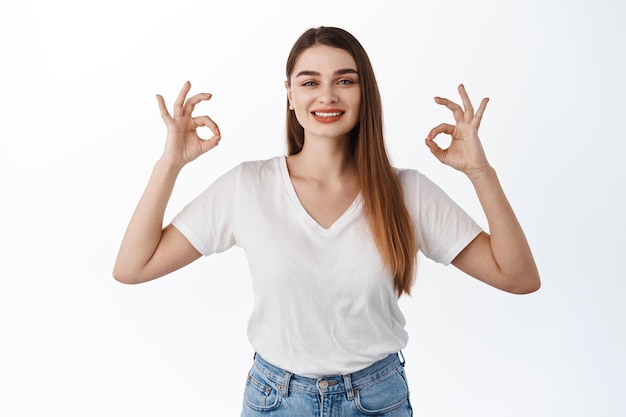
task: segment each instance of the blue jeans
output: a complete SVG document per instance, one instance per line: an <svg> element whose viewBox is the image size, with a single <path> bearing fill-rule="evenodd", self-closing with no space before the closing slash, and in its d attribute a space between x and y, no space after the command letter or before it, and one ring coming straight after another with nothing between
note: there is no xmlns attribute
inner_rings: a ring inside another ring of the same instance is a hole
<svg viewBox="0 0 626 417"><path fill-rule="evenodd" d="M315 379L292 374L265 361L260 355L256 354L254 362L247 379L241 417L354 417L358 416L405 417L413 416L409 398L409 391L404 371L404 366L397 354L393 354L360 371L346 375L336 375Z"/></svg>

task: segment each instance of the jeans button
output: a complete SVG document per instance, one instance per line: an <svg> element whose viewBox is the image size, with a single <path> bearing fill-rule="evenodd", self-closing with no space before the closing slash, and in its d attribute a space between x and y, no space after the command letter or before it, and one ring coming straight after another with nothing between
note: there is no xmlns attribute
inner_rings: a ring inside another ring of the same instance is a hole
<svg viewBox="0 0 626 417"><path fill-rule="evenodd" d="M323 380L319 382L319 387L324 390L328 388L329 386L329 385L328 381L324 380Z"/></svg>

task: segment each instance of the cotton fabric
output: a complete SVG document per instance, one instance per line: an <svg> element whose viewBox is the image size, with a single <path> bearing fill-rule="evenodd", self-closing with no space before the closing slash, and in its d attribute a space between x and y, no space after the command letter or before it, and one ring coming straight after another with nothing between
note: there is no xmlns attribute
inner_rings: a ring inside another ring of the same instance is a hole
<svg viewBox="0 0 626 417"><path fill-rule="evenodd" d="M404 317L399 308L392 275L381 258L363 215L362 200L360 194L337 221L327 229L319 225L301 205L289 176L285 156L279 156L268 160L244 162L221 176L177 215L172 223L200 253L206 256L224 251L235 245L243 248L249 263L254 293L254 307L248 322L248 337L253 348L270 363L296 374L308 377L350 373L363 369L405 347L408 340ZM427 258L448 265L460 251L480 233L481 228L435 184L416 170L399 169L398 173L405 195L407 207L414 221L420 250Z"/></svg>

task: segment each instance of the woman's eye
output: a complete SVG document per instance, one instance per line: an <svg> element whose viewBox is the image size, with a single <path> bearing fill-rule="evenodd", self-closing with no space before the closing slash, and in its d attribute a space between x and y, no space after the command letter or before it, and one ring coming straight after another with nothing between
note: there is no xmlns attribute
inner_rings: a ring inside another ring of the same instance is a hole
<svg viewBox="0 0 626 417"><path fill-rule="evenodd" d="M307 81L302 84L302 85L307 87L314 86L317 84L313 81Z"/></svg>
<svg viewBox="0 0 626 417"><path fill-rule="evenodd" d="M349 85L354 83L355 82L349 79L343 79L339 81L338 84L343 85Z"/></svg>

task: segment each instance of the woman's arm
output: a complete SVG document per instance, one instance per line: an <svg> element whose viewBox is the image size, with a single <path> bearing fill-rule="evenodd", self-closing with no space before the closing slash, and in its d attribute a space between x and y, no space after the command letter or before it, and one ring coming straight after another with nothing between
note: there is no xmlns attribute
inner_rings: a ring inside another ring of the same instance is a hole
<svg viewBox="0 0 626 417"><path fill-rule="evenodd" d="M538 290L540 286L539 274L530 249L522 229L502 189L494 169L490 167L470 177L488 221L489 234L483 232L462 251L451 263L468 274L504 291L517 294L525 294Z"/></svg>
<svg viewBox="0 0 626 417"><path fill-rule="evenodd" d="M160 111L168 132L165 148L162 156L155 165L147 186L130 221L120 247L113 271L114 278L121 282L131 284L140 283L154 279L176 270L198 258L200 254L177 229L170 225L163 228L164 213L178 175L184 166L217 145L221 139L218 127L208 116L192 117L193 108L200 102L211 98L211 94L198 94L186 100L186 96L192 86L187 81L174 103L173 116L169 114L162 96L157 96ZM205 141L197 135L197 127L208 126L215 135Z"/></svg>
<svg viewBox="0 0 626 417"><path fill-rule="evenodd" d="M475 113L464 86L460 84L459 89L464 108L447 99L436 97L436 102L449 108L453 113L457 125L442 124L432 129L425 142L432 152L441 162L465 173L474 187L488 222L489 234L483 232L466 247L452 262L459 269L488 284L505 291L518 294L523 294L535 291L540 288L540 277L533 257L523 231L508 201L495 172L488 162L478 136L478 128L489 99L483 99L478 109ZM441 148L433 141L439 133L451 135L452 139L450 146L446 149Z"/></svg>

